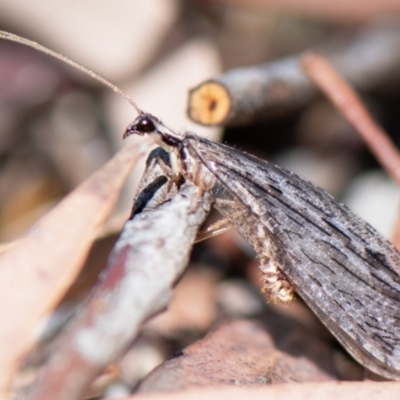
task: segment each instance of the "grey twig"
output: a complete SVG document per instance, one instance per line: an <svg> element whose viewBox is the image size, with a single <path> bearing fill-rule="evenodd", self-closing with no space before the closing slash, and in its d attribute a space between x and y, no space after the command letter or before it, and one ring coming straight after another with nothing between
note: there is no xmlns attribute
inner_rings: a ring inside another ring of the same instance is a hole
<svg viewBox="0 0 400 400"><path fill-rule="evenodd" d="M217 77L202 83L190 91L188 102L188 115L194 121L204 125L235 125L265 119L269 116L295 109L308 103L313 96L317 94L317 89L304 73L299 64L299 56L293 56L248 68L233 69ZM370 90L383 83L387 83L397 76L400 65L400 28L398 24L387 26L380 26L367 29L349 44L339 49L318 49L333 65L341 75L351 83L358 90Z"/></svg>
<svg viewBox="0 0 400 400"><path fill-rule="evenodd" d="M36 399L79 399L89 384L105 367L123 353L137 335L142 323L149 318L165 309L170 299L173 287L182 274L187 264L191 248L199 227L206 217L211 205L211 196L189 183L183 185L169 201L168 185L158 185L163 173L158 166L151 163L151 169L147 172L141 185L143 189L136 200L132 219L126 223L123 232L110 257L107 269L85 306L80 312L69 330L60 340L58 349L42 370L39 378L27 398L31 400Z"/></svg>

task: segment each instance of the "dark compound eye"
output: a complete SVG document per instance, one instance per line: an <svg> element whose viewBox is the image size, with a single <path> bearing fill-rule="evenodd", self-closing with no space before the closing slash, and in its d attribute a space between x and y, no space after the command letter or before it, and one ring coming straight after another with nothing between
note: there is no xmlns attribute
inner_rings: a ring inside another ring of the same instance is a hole
<svg viewBox="0 0 400 400"><path fill-rule="evenodd" d="M156 129L156 127L152 119L147 116L144 116L140 118L136 124L136 130L141 133L145 133L154 132Z"/></svg>

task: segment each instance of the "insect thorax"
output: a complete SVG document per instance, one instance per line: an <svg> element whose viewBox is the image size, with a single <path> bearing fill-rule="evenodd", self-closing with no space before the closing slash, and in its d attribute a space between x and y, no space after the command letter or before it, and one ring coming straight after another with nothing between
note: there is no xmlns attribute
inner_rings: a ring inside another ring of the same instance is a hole
<svg viewBox="0 0 400 400"><path fill-rule="evenodd" d="M294 295L292 286L286 278L279 263L279 254L271 234L261 221L257 214L251 211L220 181L216 177L201 158L197 149L199 138L194 134L186 133L173 149L171 162L175 174L180 173L184 179L190 181L203 190L211 192L215 200L215 207L244 237L253 247L260 261L260 269L263 275L263 291L270 302L274 303L291 301Z"/></svg>

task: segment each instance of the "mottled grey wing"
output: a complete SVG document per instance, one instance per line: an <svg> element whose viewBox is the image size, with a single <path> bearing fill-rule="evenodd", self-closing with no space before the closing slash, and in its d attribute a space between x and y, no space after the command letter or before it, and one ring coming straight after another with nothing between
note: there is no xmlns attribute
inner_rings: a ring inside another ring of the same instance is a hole
<svg viewBox="0 0 400 400"><path fill-rule="evenodd" d="M353 356L361 363L373 371L392 379L400 379L400 253L373 228L326 192L291 172L232 148L190 135L186 139L205 165L237 200L251 213L256 215L256 223L235 225L235 220L231 218L232 224L247 238L253 239L261 229L267 229L274 243L282 251L279 262L285 274L298 293Z"/></svg>

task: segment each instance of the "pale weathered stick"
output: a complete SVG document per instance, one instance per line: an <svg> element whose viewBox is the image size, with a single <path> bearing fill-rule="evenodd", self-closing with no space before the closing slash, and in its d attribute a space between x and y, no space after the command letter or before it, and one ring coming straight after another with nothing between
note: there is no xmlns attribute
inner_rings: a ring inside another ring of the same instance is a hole
<svg viewBox="0 0 400 400"><path fill-rule="evenodd" d="M194 121L204 125L235 125L260 120L264 120L269 116L280 114L307 104L317 92L315 87L306 76L299 66L299 56L293 56L268 63L246 68L233 69L208 81L202 83L190 91L188 101L188 115ZM400 25L394 25L371 28L363 32L352 42L340 49L332 50L322 49L338 71L358 89L369 90L397 76L400 65Z"/></svg>
<svg viewBox="0 0 400 400"><path fill-rule="evenodd" d="M102 280L95 289L89 301L60 343L58 350L43 369L28 399L71 400L81 398L89 384L105 367L123 353L136 336L143 322L157 313L165 309L170 299L173 287L182 274L187 264L189 255L198 230L207 215L211 205L211 196L191 184L185 184L174 197L157 208L152 208L166 199L166 178L159 175L150 174L146 176L148 185L146 190L142 191L135 204L133 219L126 223L122 234L109 260L108 268Z"/></svg>

